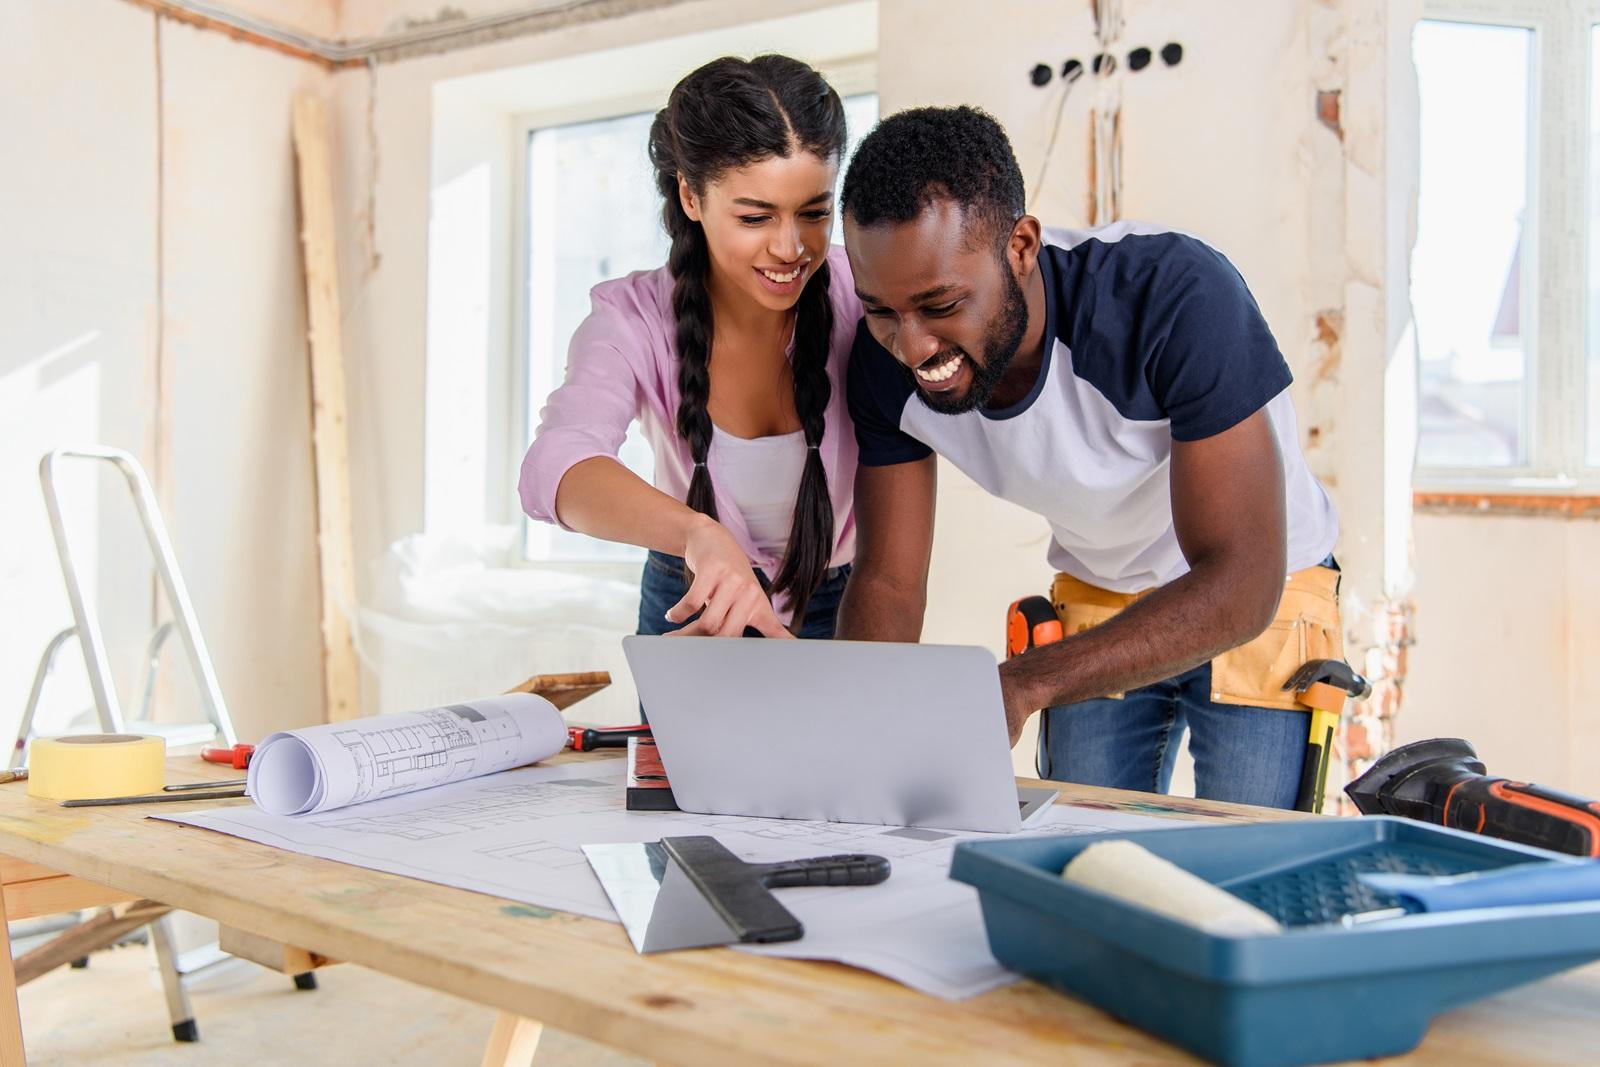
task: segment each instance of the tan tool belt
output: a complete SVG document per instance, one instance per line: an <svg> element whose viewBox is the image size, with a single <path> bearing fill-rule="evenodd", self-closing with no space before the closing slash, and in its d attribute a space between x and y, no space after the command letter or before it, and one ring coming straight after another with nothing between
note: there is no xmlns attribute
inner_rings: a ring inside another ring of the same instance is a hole
<svg viewBox="0 0 1600 1067"><path fill-rule="evenodd" d="M1305 710L1282 687L1294 671L1308 660L1324 658L1343 659L1342 627L1337 594L1339 572L1321 565L1288 574L1277 614L1266 630L1254 639L1220 655L1212 661L1212 701L1219 703L1291 710ZM1050 597L1067 637L1110 619L1144 594L1117 593L1096 587L1064 573L1056 574Z"/></svg>

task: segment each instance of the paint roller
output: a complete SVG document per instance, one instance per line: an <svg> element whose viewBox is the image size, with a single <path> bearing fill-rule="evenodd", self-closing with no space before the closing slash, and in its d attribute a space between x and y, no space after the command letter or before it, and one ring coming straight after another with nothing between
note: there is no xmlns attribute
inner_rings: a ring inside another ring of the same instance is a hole
<svg viewBox="0 0 1600 1067"><path fill-rule="evenodd" d="M1223 936L1251 936L1282 933L1284 927L1270 915L1228 892L1126 839L1092 843L1069 862L1061 874L1065 880L1128 902L1212 934Z"/></svg>

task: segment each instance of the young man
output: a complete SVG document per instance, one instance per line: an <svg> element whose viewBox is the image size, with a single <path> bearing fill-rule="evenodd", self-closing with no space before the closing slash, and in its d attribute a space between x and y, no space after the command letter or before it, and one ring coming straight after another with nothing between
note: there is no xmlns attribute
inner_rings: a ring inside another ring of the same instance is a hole
<svg viewBox="0 0 1600 1067"><path fill-rule="evenodd" d="M1282 685L1301 662L1342 653L1332 557L1338 522L1329 497L1305 466L1289 396L1290 372L1243 280L1223 256L1195 238L1128 222L1080 232L1048 231L1024 212L1024 184L999 123L974 108L922 108L891 116L865 138L843 187L844 236L864 311L848 375L849 403L861 450L856 492L857 556L837 627L841 638L914 641L920 638L933 527L936 452L994 494L1038 513L1051 525L1054 603L1068 637L1005 662L1000 679L1013 743L1027 718L1042 707L1038 769L1043 777L1155 792L1167 789L1177 748L1187 727L1200 797L1286 807L1294 804L1309 724ZM995 589L997 604L1026 592Z"/></svg>

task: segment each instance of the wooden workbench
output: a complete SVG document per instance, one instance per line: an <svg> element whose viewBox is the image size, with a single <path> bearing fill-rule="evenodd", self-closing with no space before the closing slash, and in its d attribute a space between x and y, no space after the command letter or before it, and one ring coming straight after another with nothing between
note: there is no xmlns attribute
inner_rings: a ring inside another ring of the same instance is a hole
<svg viewBox="0 0 1600 1067"><path fill-rule="evenodd" d="M129 898L148 898L314 954L367 967L527 1018L667 1064L1082 1064L1086 1065L1196 1063L1191 1057L1066 996L1027 981L953 1005L866 972L834 964L759 957L722 949L639 957L618 925L288 852L197 828L146 819L143 807L68 809L27 797L24 783L0 786L0 898L13 916ZM1391 1062L1420 1065L1593 1064L1600 1061L1600 964L1492 998L1441 1018L1417 1053ZM1066 785L1061 800L1109 803L1125 810L1183 818L1296 818L1293 814L1189 801ZM0 1065L24 1063L10 963L0 971ZM170 761L169 783L235 775L191 758ZM495 1035L502 1044L515 1043L513 1028L501 1026Z"/></svg>

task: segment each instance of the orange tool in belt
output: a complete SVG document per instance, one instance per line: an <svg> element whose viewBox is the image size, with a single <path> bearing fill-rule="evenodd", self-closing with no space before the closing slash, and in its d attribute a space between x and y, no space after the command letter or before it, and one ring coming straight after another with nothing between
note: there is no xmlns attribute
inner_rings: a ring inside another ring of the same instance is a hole
<svg viewBox="0 0 1600 1067"><path fill-rule="evenodd" d="M1006 655L1008 659L1040 646L1061 640L1064 635L1063 627L1051 602L1046 597L1034 595L1014 601L1008 608L1006 634Z"/></svg>

